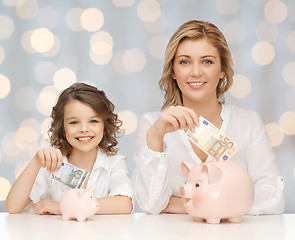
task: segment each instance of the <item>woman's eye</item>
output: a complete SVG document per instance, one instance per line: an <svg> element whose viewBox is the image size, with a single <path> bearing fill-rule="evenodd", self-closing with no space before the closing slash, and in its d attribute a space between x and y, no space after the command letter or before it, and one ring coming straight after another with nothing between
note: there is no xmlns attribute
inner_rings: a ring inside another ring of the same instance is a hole
<svg viewBox="0 0 295 240"><path fill-rule="evenodd" d="M98 123L98 121L96 120L91 120L90 123Z"/></svg>
<svg viewBox="0 0 295 240"><path fill-rule="evenodd" d="M208 60L203 61L204 64L212 64L212 61Z"/></svg>
<svg viewBox="0 0 295 240"><path fill-rule="evenodd" d="M185 60L183 60L179 63L181 64L185 64L183 65L189 64L189 61Z"/></svg>

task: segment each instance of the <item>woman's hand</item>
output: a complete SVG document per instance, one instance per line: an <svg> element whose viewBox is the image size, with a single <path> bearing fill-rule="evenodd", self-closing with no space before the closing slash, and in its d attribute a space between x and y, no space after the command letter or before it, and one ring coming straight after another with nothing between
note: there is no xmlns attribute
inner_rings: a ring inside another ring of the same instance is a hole
<svg viewBox="0 0 295 240"><path fill-rule="evenodd" d="M194 131L196 125L199 125L198 117L196 113L191 109L186 107L180 106L171 106L164 111L156 121L150 128L147 133L147 144L150 149L154 151L163 152L163 139L165 134L176 131L180 129L189 130Z"/></svg>
<svg viewBox="0 0 295 240"><path fill-rule="evenodd" d="M44 168L46 167L47 169L47 171L53 172L58 170L61 166L63 161L63 157L60 150L55 148L54 148L50 147L52 148L47 148L39 150L36 154L34 158L34 160Z"/></svg>
<svg viewBox="0 0 295 240"><path fill-rule="evenodd" d="M57 202L53 200L44 198L45 199L43 199L36 203L34 205L35 212L41 215L52 214L56 215L60 215L61 213L59 206L59 202Z"/></svg>

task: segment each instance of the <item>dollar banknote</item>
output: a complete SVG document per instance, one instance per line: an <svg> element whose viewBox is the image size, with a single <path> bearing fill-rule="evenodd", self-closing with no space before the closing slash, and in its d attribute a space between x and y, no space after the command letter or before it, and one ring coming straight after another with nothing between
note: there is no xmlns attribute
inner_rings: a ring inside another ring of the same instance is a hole
<svg viewBox="0 0 295 240"><path fill-rule="evenodd" d="M80 189L83 185L83 184L87 177L88 173L88 172L73 165L69 163L64 163L63 161L61 168L57 171L51 174L50 179L60 182L72 188L75 188Z"/></svg>
<svg viewBox="0 0 295 240"><path fill-rule="evenodd" d="M215 126L207 120L200 115L199 120L200 125L195 127L195 131L193 133L189 129L186 133L186 135L190 141L196 145L207 154L214 159L218 161L220 160L223 161L229 160L232 155L237 151L238 147L234 142Z"/></svg>

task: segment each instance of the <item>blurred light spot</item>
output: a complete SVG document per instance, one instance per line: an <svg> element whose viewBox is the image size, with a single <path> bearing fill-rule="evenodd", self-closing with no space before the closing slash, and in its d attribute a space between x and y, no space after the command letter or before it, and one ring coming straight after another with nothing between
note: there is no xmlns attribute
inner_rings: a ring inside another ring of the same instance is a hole
<svg viewBox="0 0 295 240"><path fill-rule="evenodd" d="M295 111L295 88L290 88L292 89L289 89L285 95L285 103L288 108Z"/></svg>
<svg viewBox="0 0 295 240"><path fill-rule="evenodd" d="M295 112L286 112L280 117L279 124L283 131L286 135L295 135Z"/></svg>
<svg viewBox="0 0 295 240"><path fill-rule="evenodd" d="M138 16L142 21L147 22L153 22L157 20L160 16L161 14L161 10L160 5L157 1L153 0L141 0L139 4L138 3L137 12Z"/></svg>
<svg viewBox="0 0 295 240"><path fill-rule="evenodd" d="M38 52L45 52L49 51L52 47L54 43L54 37L51 31L45 28L40 28L38 29L33 31L31 35L31 44L32 48L36 50Z"/></svg>
<svg viewBox="0 0 295 240"><path fill-rule="evenodd" d="M286 6L283 2L276 0L272 1L270 1L265 5L264 12L266 18L269 22L274 23L280 23L284 21L284 20L287 16L287 10Z"/></svg>
<svg viewBox="0 0 295 240"><path fill-rule="evenodd" d="M26 111L34 110L37 97L37 94L35 90L31 87L29 87L19 88L15 95L15 103L21 110Z"/></svg>
<svg viewBox="0 0 295 240"><path fill-rule="evenodd" d="M245 75L237 74L238 75L234 75L233 84L230 88L229 91L232 96L236 98L244 98L248 96L251 91L251 82Z"/></svg>
<svg viewBox="0 0 295 240"><path fill-rule="evenodd" d="M227 15L231 15L236 14L239 9L239 0L216 0L216 6L218 11L222 14Z"/></svg>
<svg viewBox="0 0 295 240"><path fill-rule="evenodd" d="M69 29L71 29L73 31L82 31L83 29L80 19L81 15L82 14L84 10L81 8L73 8L69 10L66 16L66 23Z"/></svg>
<svg viewBox="0 0 295 240"><path fill-rule="evenodd" d="M36 78L40 83L45 84L52 84L53 82L53 77L56 71L57 71L57 67L53 62L49 61L43 61L39 63L38 64L35 69L35 74Z"/></svg>
<svg viewBox="0 0 295 240"><path fill-rule="evenodd" d="M118 113L118 117L123 123L121 127L121 129L125 131L124 134L127 135L132 133L136 130L138 122L137 117L133 112L126 110Z"/></svg>
<svg viewBox="0 0 295 240"><path fill-rule="evenodd" d="M272 146L275 147L280 145L284 139L284 133L282 131L281 127L276 123L268 123L270 124L266 124L265 128L266 128L267 133L270 139Z"/></svg>
<svg viewBox="0 0 295 240"><path fill-rule="evenodd" d="M25 1L26 0L3 0L3 4L6 6L12 7L19 6L23 5Z"/></svg>
<svg viewBox="0 0 295 240"><path fill-rule="evenodd" d="M41 133L43 138L45 139L49 139L48 133L48 129L49 130L52 119L49 117L47 118L45 118L42 122L40 127L41 129Z"/></svg>
<svg viewBox="0 0 295 240"><path fill-rule="evenodd" d="M76 72L78 71L79 67L79 62L75 56L68 54L63 55L59 56L56 62L57 67L60 68L69 68Z"/></svg>
<svg viewBox="0 0 295 240"><path fill-rule="evenodd" d="M5 201L8 194L11 188L11 185L9 181L3 177L0 177L0 190L1 188L0 195L0 201Z"/></svg>
<svg viewBox="0 0 295 240"><path fill-rule="evenodd" d="M37 144L38 139L39 137L37 133L33 128L26 126L22 127L20 127L15 135L15 140L16 144L20 149L25 150L32 150Z"/></svg>
<svg viewBox="0 0 295 240"><path fill-rule="evenodd" d="M284 80L288 85L295 86L295 62L291 62L287 64L283 67L282 74Z"/></svg>
<svg viewBox="0 0 295 240"><path fill-rule="evenodd" d="M245 39L246 33L244 26L239 22L237 21L231 21L226 24L223 30L224 33L229 44L239 44Z"/></svg>
<svg viewBox="0 0 295 240"><path fill-rule="evenodd" d="M275 54L274 47L269 43L265 41L261 41L261 42L256 43L252 49L252 56L255 62L260 65L266 65L272 62L275 56Z"/></svg>
<svg viewBox="0 0 295 240"><path fill-rule="evenodd" d="M0 74L0 99L3 98L5 98L9 93L11 89L10 80L5 76L6 75Z"/></svg>
<svg viewBox="0 0 295 240"><path fill-rule="evenodd" d="M150 54L154 57L160 59L164 58L165 52L166 47L169 40L164 36L163 35L159 35L151 38L148 43L148 49Z"/></svg>
<svg viewBox="0 0 295 240"><path fill-rule="evenodd" d="M0 45L0 64L2 64L5 58L5 54L4 50Z"/></svg>
<svg viewBox="0 0 295 240"><path fill-rule="evenodd" d="M81 24L84 29L90 32L93 32L99 30L102 26L104 22L104 17L101 11L95 8L88 8L90 9L86 9L81 15Z"/></svg>
<svg viewBox="0 0 295 240"><path fill-rule="evenodd" d="M56 56L60 49L60 42L59 38L55 35L53 35L54 39L53 45L52 46L48 51L44 52L42 52L42 56L43 55L47 57L51 57Z"/></svg>
<svg viewBox="0 0 295 240"><path fill-rule="evenodd" d="M19 17L23 19L31 19L35 18L38 14L39 8L38 1L36 0L26 0L21 4L16 6L16 12Z"/></svg>
<svg viewBox="0 0 295 240"><path fill-rule="evenodd" d="M289 49L294 53L295 53L295 31L294 31L290 33L287 40Z"/></svg>
<svg viewBox="0 0 295 240"><path fill-rule="evenodd" d="M267 21L261 21L256 28L256 31L258 39L262 41L274 42L276 39L279 33L278 28L276 24L273 24Z"/></svg>
<svg viewBox="0 0 295 240"><path fill-rule="evenodd" d="M99 55L105 55L112 51L112 47L108 42L104 41L98 41L96 42L91 45L91 50L94 54Z"/></svg>
<svg viewBox="0 0 295 240"><path fill-rule="evenodd" d="M70 69L68 68L62 68L58 70L57 70L53 77L54 85L59 91L61 91L65 89L74 83L78 82L77 81L76 73Z"/></svg>
<svg viewBox="0 0 295 240"><path fill-rule="evenodd" d="M113 49L113 40L112 36L108 33L103 31L99 32L97 32L93 34L90 40L90 45L92 45L96 42L104 42L108 43Z"/></svg>
<svg viewBox="0 0 295 240"><path fill-rule="evenodd" d="M127 74L131 72L138 72L142 70L146 63L146 61L144 53L138 49L130 49L130 50L118 52L114 58L113 63L113 67L118 73L123 74Z"/></svg>
<svg viewBox="0 0 295 240"><path fill-rule="evenodd" d="M0 40L2 39L6 39L10 38L14 31L14 29L15 29L13 20L9 17L5 15L0 15Z"/></svg>
<svg viewBox="0 0 295 240"><path fill-rule="evenodd" d="M94 63L98 65L102 65L106 64L111 60L113 56L113 52L111 51L110 51L107 53L103 55L99 54L97 54L90 49L89 54L91 59Z"/></svg>
<svg viewBox="0 0 295 240"><path fill-rule="evenodd" d="M53 86L47 86L42 89L40 94L37 100L37 107L40 113L44 115L45 116L49 116L51 113L52 108L56 103L57 98L59 94L59 91Z"/></svg>
<svg viewBox="0 0 295 240"><path fill-rule="evenodd" d="M2 145L3 153L10 157L6 158L4 158L5 161L11 164L15 164L17 162L21 160L18 156L21 154L22 150L16 145L15 138L15 133L7 133L2 139ZM18 159L17 159L13 157L18 157Z"/></svg>
<svg viewBox="0 0 295 240"><path fill-rule="evenodd" d="M165 30L166 26L167 25L165 16L162 13L159 18L155 21L151 22L145 22L144 25L147 32L154 35L161 34ZM166 49L166 46L165 47Z"/></svg>
<svg viewBox="0 0 295 240"><path fill-rule="evenodd" d="M145 55L144 54L141 50L137 49L131 49L127 51L126 51L123 57L123 64L126 69L130 72L138 72L142 70L146 63Z"/></svg>
<svg viewBox="0 0 295 240"><path fill-rule="evenodd" d="M49 29L53 29L57 26L58 22L58 14L56 9L52 7L43 7L45 8L41 8L37 17L37 22L40 27L48 28Z"/></svg>
<svg viewBox="0 0 295 240"><path fill-rule="evenodd" d="M36 50L32 48L31 41L31 36L33 32L33 30L28 30L30 31L26 31L23 35L21 39L21 43L24 50L29 53L35 53L36 51Z"/></svg>
<svg viewBox="0 0 295 240"><path fill-rule="evenodd" d="M133 5L135 1L136 0L112 0L112 1L114 5L114 6L119 7L129 7Z"/></svg>

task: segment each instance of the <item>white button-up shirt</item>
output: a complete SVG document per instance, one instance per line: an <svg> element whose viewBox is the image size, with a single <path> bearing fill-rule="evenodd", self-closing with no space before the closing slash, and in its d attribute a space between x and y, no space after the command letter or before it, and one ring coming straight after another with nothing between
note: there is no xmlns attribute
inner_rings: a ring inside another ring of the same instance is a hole
<svg viewBox="0 0 295 240"><path fill-rule="evenodd" d="M114 196L118 195L127 196L133 199L133 193L130 180L126 166L126 157L120 154L110 155L99 149L97 154L97 158L89 178L86 189L95 188L96 190L96 198L99 198L109 196ZM50 179L51 173L46 170L45 168L41 168L38 174L31 192L30 197L32 203L28 205L25 209L25 211L34 211L32 205L37 202L44 198L51 199L55 201L59 201L62 192L66 191L71 189L71 188L59 182ZM67 163L68 162L66 157L64 157L63 162Z"/></svg>
<svg viewBox="0 0 295 240"><path fill-rule="evenodd" d="M255 193L255 198L253 207L248 214L282 214L284 207L284 198L283 194L284 184L284 180L280 176L280 172L277 164L275 160L275 156L263 123L257 113L230 105L223 105L221 115L223 122L220 130L235 142L239 148L231 158L230 161L235 162L239 164L248 171L254 183ZM171 196L175 196L179 197L179 189L185 182L185 178L181 171L181 161L190 161L198 164L202 163L194 151L183 130L179 130L165 135L163 152L155 152L147 148L146 133L152 124L157 120L161 113L159 112L145 113L140 120L137 135L136 153L134 155L134 159L136 163L136 167L133 174L132 181L135 197L138 204L144 211L153 214L159 213L166 208ZM213 161L210 157L206 161Z"/></svg>

